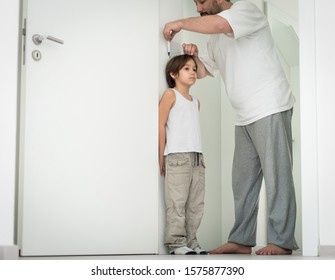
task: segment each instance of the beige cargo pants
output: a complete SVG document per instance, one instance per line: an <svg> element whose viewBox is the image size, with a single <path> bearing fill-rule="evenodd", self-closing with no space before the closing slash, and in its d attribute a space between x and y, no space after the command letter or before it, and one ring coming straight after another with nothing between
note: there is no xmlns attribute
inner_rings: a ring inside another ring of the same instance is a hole
<svg viewBox="0 0 335 280"><path fill-rule="evenodd" d="M199 246L196 235L202 219L204 211L205 183L205 167L203 155L200 153L190 152L188 153L178 153L166 155L165 163L166 167L165 184L166 225L165 232L165 244L171 252L176 248L186 246L193 249Z"/></svg>

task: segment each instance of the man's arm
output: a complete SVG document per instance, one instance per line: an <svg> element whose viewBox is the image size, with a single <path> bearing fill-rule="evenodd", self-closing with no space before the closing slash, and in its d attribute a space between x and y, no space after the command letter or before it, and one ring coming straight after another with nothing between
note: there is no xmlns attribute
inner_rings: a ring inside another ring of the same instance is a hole
<svg viewBox="0 0 335 280"><path fill-rule="evenodd" d="M165 39L171 41L176 33L180 32L181 30L185 30L195 32L206 34L233 33L233 31L228 21L224 18L218 15L206 15L208 16L185 18L186 19L181 19L167 23L164 28L163 32Z"/></svg>
<svg viewBox="0 0 335 280"><path fill-rule="evenodd" d="M197 57L196 56L197 68L197 78L200 79L205 77L209 75L212 76L205 67L205 66L201 60Z"/></svg>

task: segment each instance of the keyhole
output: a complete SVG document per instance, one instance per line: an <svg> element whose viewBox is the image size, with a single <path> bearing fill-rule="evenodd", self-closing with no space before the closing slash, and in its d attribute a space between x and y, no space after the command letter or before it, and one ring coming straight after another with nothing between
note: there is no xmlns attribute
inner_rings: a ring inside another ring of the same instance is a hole
<svg viewBox="0 0 335 280"><path fill-rule="evenodd" d="M32 53L32 56L35 61L39 61L40 60L42 56L40 51L36 50L35 49Z"/></svg>

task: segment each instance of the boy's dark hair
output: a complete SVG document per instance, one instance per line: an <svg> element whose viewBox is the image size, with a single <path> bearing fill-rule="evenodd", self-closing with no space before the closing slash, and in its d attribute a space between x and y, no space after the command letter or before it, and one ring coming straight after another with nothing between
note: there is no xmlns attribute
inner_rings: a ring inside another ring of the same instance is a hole
<svg viewBox="0 0 335 280"><path fill-rule="evenodd" d="M165 71L166 79L167 83L170 88L174 88L176 85L176 84L174 80L171 76L171 74L174 75L178 75L179 71L183 68L188 61L192 59L195 63L195 64L197 68L197 64L194 56L185 54L181 55L179 55L174 57L167 63Z"/></svg>

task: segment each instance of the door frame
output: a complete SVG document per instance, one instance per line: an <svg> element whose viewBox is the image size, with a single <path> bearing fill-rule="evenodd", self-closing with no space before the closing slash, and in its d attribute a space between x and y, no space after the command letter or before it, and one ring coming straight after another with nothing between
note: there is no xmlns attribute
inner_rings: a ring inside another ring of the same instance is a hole
<svg viewBox="0 0 335 280"><path fill-rule="evenodd" d="M302 196L302 238L303 236L302 252L303 256L319 256L319 199L318 192L319 188L318 175L318 153L317 130L316 73L316 40L315 33L316 29L315 14L315 0L299 0L300 56L300 88L301 96L300 100L301 120L300 128L301 138L301 174Z"/></svg>

